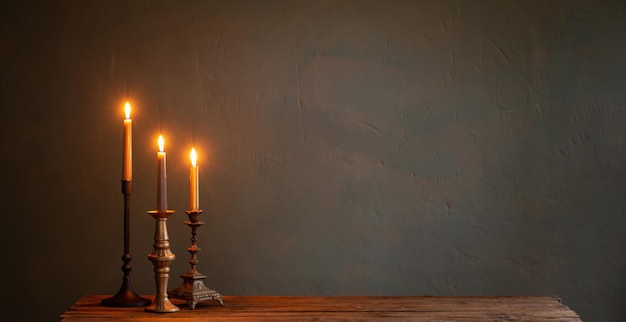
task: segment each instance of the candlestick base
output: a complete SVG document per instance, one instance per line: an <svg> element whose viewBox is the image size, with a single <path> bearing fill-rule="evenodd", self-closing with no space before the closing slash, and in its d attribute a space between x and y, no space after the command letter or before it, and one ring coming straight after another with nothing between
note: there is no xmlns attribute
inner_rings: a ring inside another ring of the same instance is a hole
<svg viewBox="0 0 626 322"><path fill-rule="evenodd" d="M150 304L151 300L142 297L137 294L133 289L130 280L126 279L123 283L119 291L113 296L109 298L106 298L101 301L101 305L105 306L116 307L137 307L146 306Z"/></svg>
<svg viewBox="0 0 626 322"><path fill-rule="evenodd" d="M191 246L187 249L191 256L189 262L191 265L191 269L186 273L182 274L183 284L177 288L167 293L172 297L187 301L189 308L193 310L198 302L205 300L216 300L219 304L223 306L225 305L220 294L216 291L209 288L202 281L207 277L195 269L199 261L197 258L197 254L201 249L197 246L196 229L205 223L200 221L199 222L199 217L203 210L191 210L186 212L190 220L183 222L192 229Z"/></svg>
<svg viewBox="0 0 626 322"><path fill-rule="evenodd" d="M175 305L171 303L167 297L163 298L158 298L160 299L155 298L155 301L144 309L146 312L157 313L172 313L177 312L181 309Z"/></svg>
<svg viewBox="0 0 626 322"><path fill-rule="evenodd" d="M206 276L198 272L187 272L189 273L182 274L183 284L177 288L168 292L170 297L185 300L191 310L195 309L196 304L204 300L214 300L223 306L225 305L220 294L216 291L209 288L205 285L203 281L206 277Z"/></svg>
<svg viewBox="0 0 626 322"><path fill-rule="evenodd" d="M155 276L156 288L157 290L153 304L145 308L145 311L157 313L169 313L179 311L179 308L170 302L166 293L169 276L171 262L175 259L175 255L171 252L167 228L167 217L174 213L173 209L163 211L149 211L148 213L156 219L156 225L153 249L152 253L147 256L153 262Z"/></svg>

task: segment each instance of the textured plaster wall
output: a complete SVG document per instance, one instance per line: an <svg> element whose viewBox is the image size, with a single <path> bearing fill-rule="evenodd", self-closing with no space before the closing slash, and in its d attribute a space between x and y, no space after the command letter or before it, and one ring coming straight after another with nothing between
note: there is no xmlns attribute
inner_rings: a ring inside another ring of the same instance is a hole
<svg viewBox="0 0 626 322"><path fill-rule="evenodd" d="M208 276L207 285L227 295L558 295L586 321L617 321L626 319L626 236L625 232L626 127L626 9L620 1L4 1L0 6L0 174L2 185L2 309L8 319L53 320L83 294L113 294L121 284L122 225L121 166L123 101L129 99L134 105L134 168L131 229L132 275L135 288L142 294L154 294L152 267L146 256L151 250L155 221L144 212L155 207L156 136L164 134L168 155L169 205L178 212L169 219L170 237L175 255L169 287L180 285L178 275L188 269L189 229L182 224L187 203L187 153L193 144L200 152L201 203L206 223L200 231L200 270Z"/></svg>

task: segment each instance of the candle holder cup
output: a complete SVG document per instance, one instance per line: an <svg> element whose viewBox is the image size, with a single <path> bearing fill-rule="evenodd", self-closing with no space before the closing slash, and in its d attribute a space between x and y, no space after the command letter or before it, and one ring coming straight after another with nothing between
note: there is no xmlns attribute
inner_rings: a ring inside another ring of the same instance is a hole
<svg viewBox="0 0 626 322"><path fill-rule="evenodd" d="M123 282L118 292L114 296L102 300L100 305L115 307L137 307L150 305L151 301L138 295L133 289L130 278L130 272L132 268L130 264L132 257L129 250L129 234L130 236L129 220L131 187L131 180L122 180L122 191L124 198L124 253L121 258L124 263L121 268L123 272Z"/></svg>
<svg viewBox="0 0 626 322"><path fill-rule="evenodd" d="M153 249L152 253L147 256L153 262L155 276L156 288L156 293L154 301L151 305L145 308L145 311L157 313L169 313L179 311L179 308L170 302L166 293L169 277L170 266L171 262L175 259L175 255L171 252L167 228L167 218L175 212L172 210L164 210L166 211L155 210L147 212L156 219L156 225Z"/></svg>
<svg viewBox="0 0 626 322"><path fill-rule="evenodd" d="M216 291L205 286L203 280L207 277L197 270L197 262L198 264L197 254L201 250L197 245L196 231L198 227L202 226L205 222L199 221L199 217L203 210L191 210L186 212L190 220L183 223L191 228L191 246L186 249L191 255L189 262L191 266L190 270L180 276L183 280L183 284L177 288L167 293L172 297L185 300L188 304L189 308L193 310L198 302L205 300L214 300L223 306L225 305L220 294Z"/></svg>

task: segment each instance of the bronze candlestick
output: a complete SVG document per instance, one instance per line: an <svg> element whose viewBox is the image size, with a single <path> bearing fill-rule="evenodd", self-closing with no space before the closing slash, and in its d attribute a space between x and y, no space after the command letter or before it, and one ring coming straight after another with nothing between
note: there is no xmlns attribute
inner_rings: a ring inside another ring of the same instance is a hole
<svg viewBox="0 0 626 322"><path fill-rule="evenodd" d="M121 256L124 263L121 268L124 273L123 276L123 282L118 292L114 296L102 300L100 305L116 307L137 307L149 305L152 301L141 297L133 290L129 275L132 268L130 264L132 257L129 251L129 221L131 186L131 180L122 180L122 192L124 196L124 254Z"/></svg>
<svg viewBox="0 0 626 322"><path fill-rule="evenodd" d="M187 249L191 256L189 262L191 265L191 269L180 277L184 280L182 285L168 293L171 297L186 300L191 310L195 309L196 304L203 300L210 300L212 299L218 301L220 305L224 306L225 305L219 293L205 286L203 280L207 277L197 270L197 264L199 261L197 258L197 254L201 249L197 246L196 229L205 223L198 220L202 210L191 210L186 212L190 220L183 222L191 228L192 236L191 240L192 244Z"/></svg>
<svg viewBox="0 0 626 322"><path fill-rule="evenodd" d="M157 290L153 304L145 308L145 311L159 313L178 312L179 308L170 302L166 293L168 283L170 267L171 262L175 259L175 255L171 252L167 228L167 218L175 212L172 210L157 210L147 212L156 219L156 225L153 249L152 253L147 256L152 262L154 267L156 286Z"/></svg>

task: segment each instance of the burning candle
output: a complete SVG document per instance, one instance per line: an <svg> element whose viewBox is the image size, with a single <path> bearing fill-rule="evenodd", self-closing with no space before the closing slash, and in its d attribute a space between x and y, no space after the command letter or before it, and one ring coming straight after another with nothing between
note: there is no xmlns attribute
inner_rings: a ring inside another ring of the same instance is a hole
<svg viewBox="0 0 626 322"><path fill-rule="evenodd" d="M127 181L132 181L132 120L130 117L130 112L131 108L129 102L126 102L125 107L124 131L123 148L123 167L122 180Z"/></svg>
<svg viewBox="0 0 626 322"><path fill-rule="evenodd" d="M192 148L190 154L191 165L190 172L190 210L195 211L199 210L199 192L198 173L197 160L197 156L196 152L194 148Z"/></svg>
<svg viewBox="0 0 626 322"><path fill-rule="evenodd" d="M167 193L166 170L166 154L164 151L164 141L162 136L160 135L158 139L159 150L160 150L157 154L157 159L158 163L157 170L157 212L165 212L167 209Z"/></svg>

